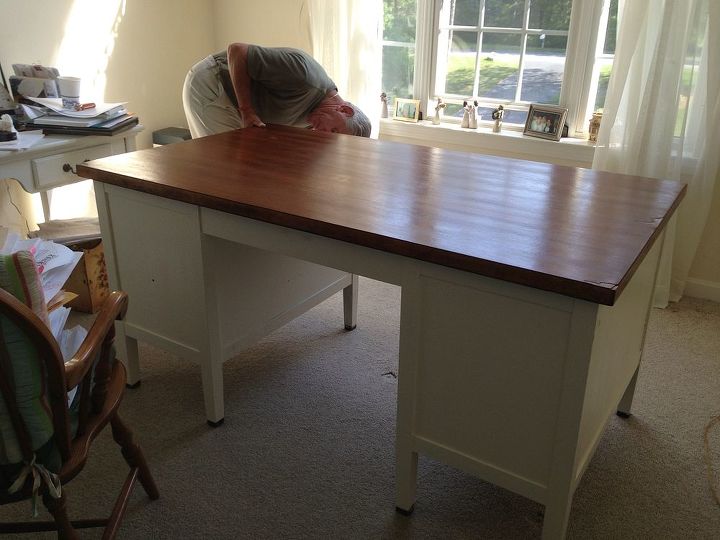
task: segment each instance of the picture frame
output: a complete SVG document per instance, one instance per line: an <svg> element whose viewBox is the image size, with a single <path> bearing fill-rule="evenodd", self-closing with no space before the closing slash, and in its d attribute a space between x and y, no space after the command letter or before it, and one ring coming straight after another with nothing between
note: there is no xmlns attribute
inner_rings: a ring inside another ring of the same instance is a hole
<svg viewBox="0 0 720 540"><path fill-rule="evenodd" d="M567 108L557 106L540 104L531 104L529 110L523 133L525 135L557 141L561 138L568 110Z"/></svg>
<svg viewBox="0 0 720 540"><path fill-rule="evenodd" d="M16 105L10 93L10 88L8 87L4 72L0 63L0 75L1 79L0 84L0 114L11 113L15 113Z"/></svg>
<svg viewBox="0 0 720 540"><path fill-rule="evenodd" d="M412 122L417 123L419 119L420 107L420 100L397 98L395 100L393 111L393 119L408 122Z"/></svg>

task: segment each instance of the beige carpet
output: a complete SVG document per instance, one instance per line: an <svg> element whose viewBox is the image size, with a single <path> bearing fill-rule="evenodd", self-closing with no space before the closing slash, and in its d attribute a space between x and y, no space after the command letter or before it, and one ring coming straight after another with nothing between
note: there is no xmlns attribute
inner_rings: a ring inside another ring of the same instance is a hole
<svg viewBox="0 0 720 540"><path fill-rule="evenodd" d="M208 428L204 418L199 368L158 350L141 345L143 380L141 388L128 391L121 411L132 426L149 459L162 495L159 501L149 502L140 488L135 491L119 537L128 539L223 538L434 538L441 539L540 538L543 506L428 459L420 459L418 500L414 514L407 518L394 512L394 440L396 379L387 373L397 371L399 288L362 278L358 329L352 332L343 332L341 294L332 298L224 366L226 419L222 428ZM614 416L574 497L568 533L570 539L711 539L720 537L720 509L712 499L703 454L703 428L713 416L720 414L720 304L688 299L665 310L653 310L632 416L628 421ZM69 502L73 515L100 516L110 507L127 471L107 432L98 440L85 472L68 486ZM0 507L0 520L27 515L28 504ZM710 435L716 475L720 467L720 427ZM100 538L97 532L82 531L81 538ZM52 538L50 534L23 537Z"/></svg>

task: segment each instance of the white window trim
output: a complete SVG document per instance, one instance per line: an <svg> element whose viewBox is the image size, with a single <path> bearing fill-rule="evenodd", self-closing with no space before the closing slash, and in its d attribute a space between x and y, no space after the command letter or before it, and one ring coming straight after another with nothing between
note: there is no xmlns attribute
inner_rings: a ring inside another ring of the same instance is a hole
<svg viewBox="0 0 720 540"><path fill-rule="evenodd" d="M444 123L440 125L434 125L428 121L414 123L402 122L389 119L381 119L378 139L466 152L479 153L576 167L591 168L596 145L583 138L564 138L559 141L554 141L523 135L520 131L503 129L501 133L493 133L490 126L471 129L462 128L457 124Z"/></svg>
<svg viewBox="0 0 720 540"><path fill-rule="evenodd" d="M560 99L560 106L569 108L567 120L571 137L585 137L587 133L588 110L580 105L589 102L588 97L592 88L598 81L593 82L593 67L597 51L600 19L609 0L573 0L565 71L579 74L563 82ZM425 119L434 110L435 96L433 91L437 74L435 66L438 48L440 11L444 0L418 0L417 5L414 92L414 98L421 100L421 110ZM522 130L521 126L514 127L507 125L506 130ZM446 123L459 123L459 119L453 120L447 119ZM480 125L490 126L490 121L481 121Z"/></svg>

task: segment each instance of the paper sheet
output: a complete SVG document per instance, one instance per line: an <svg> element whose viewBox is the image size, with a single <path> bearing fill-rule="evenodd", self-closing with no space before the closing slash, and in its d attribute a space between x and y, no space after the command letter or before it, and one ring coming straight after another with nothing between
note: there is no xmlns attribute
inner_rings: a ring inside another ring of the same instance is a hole
<svg viewBox="0 0 720 540"><path fill-rule="evenodd" d="M4 244L0 250L0 254L4 255L23 250L33 253L43 289L45 300L49 303L58 294L82 256L82 252L76 252L61 244L38 238L22 239L17 232L11 231L6 234ZM71 309L64 306L57 306L48 313L50 331L57 341L65 363L74 356L89 332L83 326L76 326L69 329L65 328ZM68 405L70 405L78 388L74 388L68 394Z"/></svg>
<svg viewBox="0 0 720 540"><path fill-rule="evenodd" d="M127 102L109 103L97 103L94 108L78 111L63 108L61 98L44 98L30 97L29 99L54 111L55 113L71 117L80 118L91 118L97 116L117 107L126 105Z"/></svg>
<svg viewBox="0 0 720 540"><path fill-rule="evenodd" d="M32 131L18 132L18 137L15 141L0 142L0 151L14 151L27 149L33 146L42 140L44 136L42 130L36 130Z"/></svg>

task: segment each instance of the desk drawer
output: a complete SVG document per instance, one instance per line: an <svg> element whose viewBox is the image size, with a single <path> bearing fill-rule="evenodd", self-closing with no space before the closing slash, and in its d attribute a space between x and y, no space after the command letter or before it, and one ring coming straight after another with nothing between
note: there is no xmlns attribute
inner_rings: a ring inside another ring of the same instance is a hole
<svg viewBox="0 0 720 540"><path fill-rule="evenodd" d="M32 167L37 189L42 190L73 183L84 180L72 172L63 170L63 167L67 164L75 171L76 164L91 160L113 155L111 143L100 145L36 159L32 160Z"/></svg>

